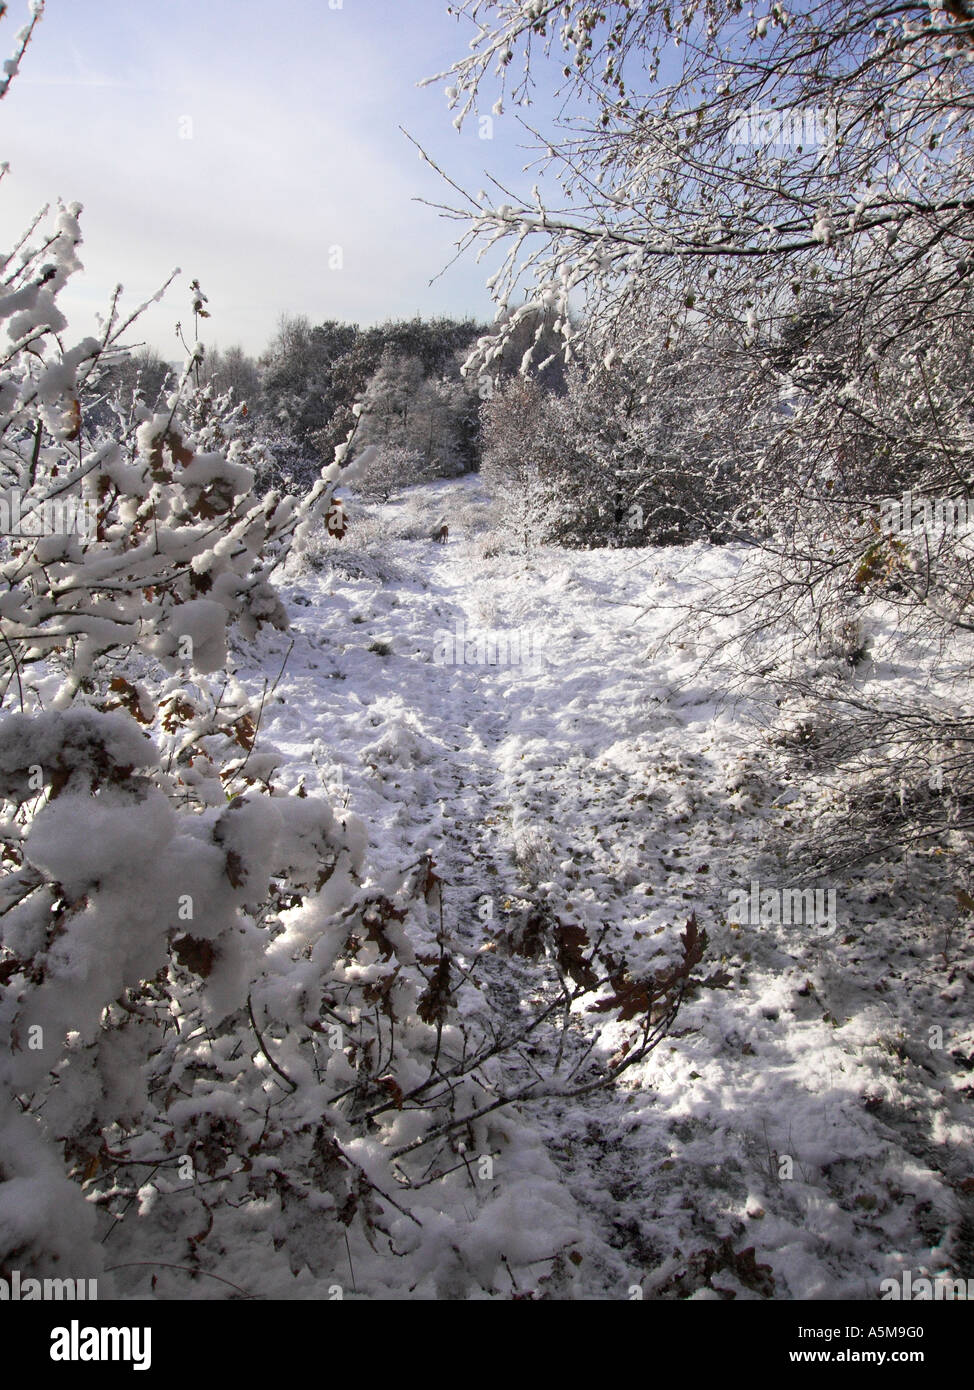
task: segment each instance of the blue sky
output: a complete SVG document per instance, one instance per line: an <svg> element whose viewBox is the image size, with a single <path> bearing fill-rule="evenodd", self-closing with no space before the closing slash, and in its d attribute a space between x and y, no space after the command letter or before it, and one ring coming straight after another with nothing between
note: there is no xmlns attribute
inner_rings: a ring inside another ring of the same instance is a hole
<svg viewBox="0 0 974 1390"><path fill-rule="evenodd" d="M418 313L493 316L484 282L492 267L466 258L429 285L451 258L459 228L413 200L417 196L444 200L444 186L398 130L402 124L472 193L485 185L484 170L529 189L536 176L521 174L526 136L510 113L495 119L492 139L479 139L476 121L457 134L440 83L421 90L415 84L466 52L471 30L446 14L446 0L308 0L49 0L19 76L0 107L0 156L12 165L2 189L0 244L12 245L35 210L59 197L84 204L82 260L87 270L61 297L75 337L91 331L115 284L121 281L130 307L153 294L175 265L184 271L161 304L148 311L137 335L171 359L181 356L173 331L176 318L188 319L188 282L198 276L214 314L205 339L261 351L283 312L369 323ZM0 47L8 51L27 7L15 0L0 30ZM542 124L552 108L546 96L529 116ZM330 247L341 247L342 269L329 268Z"/></svg>

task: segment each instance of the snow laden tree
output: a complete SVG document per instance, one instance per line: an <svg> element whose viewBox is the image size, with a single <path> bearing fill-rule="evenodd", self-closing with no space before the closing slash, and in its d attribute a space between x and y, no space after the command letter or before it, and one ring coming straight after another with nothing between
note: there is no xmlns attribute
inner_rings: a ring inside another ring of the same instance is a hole
<svg viewBox="0 0 974 1390"><path fill-rule="evenodd" d="M155 408L178 384L178 372L152 348L144 347L136 351L128 352L116 360L103 362L99 382L106 403L126 399L133 405L137 401ZM99 407L93 401L92 410L97 412Z"/></svg>
<svg viewBox="0 0 974 1390"><path fill-rule="evenodd" d="M537 3L533 0L469 0L458 8L478 25L471 50L442 77L458 124L475 112L494 78L502 89L497 108L530 106L534 67L541 61L560 65L570 115L538 136L546 174L562 181L565 209L547 206L537 186L528 200L491 206L485 194L446 210L467 223L466 242L505 248L505 259L491 280L499 305L498 336L481 340L473 364L490 365L525 315L555 314L571 345L569 295L585 299L582 339L598 346L588 362L611 361L621 373L658 346L660 322L685 321L677 351L692 353L704 393L729 359L740 364L733 408L741 494L754 493L757 530L769 524L768 508L799 491L855 503L912 482L932 483L932 454L964 493L964 438L950 431L964 420L964 344L970 337L971 139L972 18L964 7L870 4L853 12L832 0L758 10L707 0L674 11L664 3ZM526 288L528 303L511 306L516 288Z"/></svg>
<svg viewBox="0 0 974 1390"><path fill-rule="evenodd" d="M523 549L564 539L577 521L577 509L573 511L571 498L573 457L569 416L563 399L545 391L537 381L516 377L504 380L483 407L483 457L480 471L485 485L497 507L501 526Z"/></svg>
<svg viewBox="0 0 974 1390"><path fill-rule="evenodd" d="M225 349L214 348L207 351L205 361L205 380L221 394L232 390L237 402L246 403L252 414L260 408L260 375L256 364L239 345L233 345Z"/></svg>
<svg viewBox="0 0 974 1390"><path fill-rule="evenodd" d="M569 115L537 136L547 181L561 180L565 208L547 206L537 185L528 200L491 206L484 193L446 210L467 224L465 242L506 251L491 281L499 305L498 334L480 340L473 365L495 362L525 316L552 315L564 334L596 342L589 362L611 360L620 372L659 341L658 325L683 318L704 391L723 358L749 359L733 412L747 483L764 499L792 481L798 437L790 422L797 401L803 404L802 473L813 474L818 453L836 454L851 498L859 499L865 481L877 497L904 472L893 460L917 456L915 429L895 443L871 418L900 402L876 398L876 381L894 382L901 364L910 376L906 399L924 402L934 389L925 356L969 336L972 217L970 116L974 19L964 9L875 3L852 12L834 0L760 10L706 0L675 10L661 3L536 3L532 0L469 0L458 9L478 25L469 54L442 75L458 124L475 112L495 78L501 89L497 110L515 107L526 125L536 64L560 65ZM942 439L942 459L956 449L927 401L928 438ZM585 301L582 334L571 334L569 296ZM699 349L709 340L711 368ZM519 287L528 301L513 307Z"/></svg>
<svg viewBox="0 0 974 1390"><path fill-rule="evenodd" d="M480 379L492 383L518 375L530 376L547 390L562 393L565 389L566 339L571 331L571 324L562 322L550 306L531 305L517 310L500 309L492 334L481 335L477 348L491 345L493 339L500 337L499 350L490 354L490 376Z"/></svg>
<svg viewBox="0 0 974 1390"><path fill-rule="evenodd" d="M464 471L466 439L471 415L476 418L476 404L461 381L428 377L420 360L388 348L353 411L358 419L353 440L361 478L360 488L372 495L387 497L398 488L445 476L456 476Z"/></svg>
<svg viewBox="0 0 974 1390"><path fill-rule="evenodd" d="M811 0L791 11L776 3L748 8L721 0L696 0L678 10L655 0L637 6L626 0L466 0L455 8L477 25L469 53L440 76L459 125L475 111L494 77L501 89L495 110L530 106L534 65L545 60L562 70L566 95L575 98L562 125L536 134L546 173L564 185L565 210L546 206L537 188L529 199L492 205L485 195L448 209L468 224L468 239L506 246L507 257L492 281L502 308L522 282L542 305L566 306L568 293L587 294L589 315L605 320L626 300L646 302L652 286L663 304L691 301L697 312L738 329L788 322L792 300L812 288L837 295L843 317L853 324L865 305L896 307L897 324L930 334L954 315L968 272L972 209L968 195L973 20L964 9L877 0L853 10L836 0Z"/></svg>
<svg viewBox="0 0 974 1390"><path fill-rule="evenodd" d="M704 322L689 317L684 309L657 323L650 342L646 343L645 315L616 322L601 343L594 329L587 346L568 370L567 404L576 448L587 464L572 477L572 486L586 504L578 509L589 545L680 544L724 535L741 497L741 480L749 461L733 422L748 381L749 365L725 335L709 333Z"/></svg>
<svg viewBox="0 0 974 1390"><path fill-rule="evenodd" d="M350 391L344 379L349 366L348 359L358 342L358 328L330 321L313 329L307 317L282 315L276 335L261 360L262 411L283 435L295 441L295 451L308 461L301 472L310 479L318 471L321 457L328 457L347 434L351 422L343 416L333 428L334 415L348 409L363 380L360 368Z"/></svg>

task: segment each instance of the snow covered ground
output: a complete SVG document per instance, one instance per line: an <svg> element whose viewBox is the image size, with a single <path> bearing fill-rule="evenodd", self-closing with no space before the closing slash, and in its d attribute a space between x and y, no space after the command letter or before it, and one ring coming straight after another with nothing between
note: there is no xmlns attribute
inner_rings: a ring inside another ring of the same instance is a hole
<svg viewBox="0 0 974 1390"><path fill-rule="evenodd" d="M900 1273L974 1275L974 1165L970 1111L973 1053L969 930L949 966L930 927L893 901L840 895L835 923L755 925L732 920L733 890L777 883L764 846L768 827L801 813L803 790L788 784L763 729L765 696L734 683L707 644L680 621L680 608L727 582L741 559L730 547L496 554L476 478L416 489L366 514L353 502L349 537L322 549L318 567L293 576L283 595L294 626L237 655L251 689L279 680L262 718L261 741L287 752L289 780L301 776L366 819L375 865L404 868L429 850L444 884L444 917L485 974L493 1007L511 1019L546 988L546 965L492 947L537 905L613 939L636 966L657 935L696 915L709 940L700 988L685 1002L672 1036L610 1088L565 1101L553 1096L504 1115L510 1148L498 1158L484 1212L467 1214L532 1266L534 1281L511 1277L517 1294L615 1298L878 1299L881 1279ZM534 646L537 662L477 661L476 636L488 630ZM505 1065L544 1071L559 1030ZM613 1024L596 1045L607 1053L626 1040L626 1025ZM445 546L429 538L441 512L451 527ZM566 1239L574 1243L571 1263L550 1258ZM471 662L456 663L458 624ZM476 1292L440 1282L441 1297Z"/></svg>

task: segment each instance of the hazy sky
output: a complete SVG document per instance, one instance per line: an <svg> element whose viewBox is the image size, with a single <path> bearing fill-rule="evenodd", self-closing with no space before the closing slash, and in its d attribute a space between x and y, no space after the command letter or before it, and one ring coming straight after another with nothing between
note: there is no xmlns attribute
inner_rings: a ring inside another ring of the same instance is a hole
<svg viewBox="0 0 974 1390"><path fill-rule="evenodd" d="M36 209L59 198L84 204L82 260L86 269L61 297L75 338L91 331L116 282L124 284L126 305L150 297L177 264L184 271L160 306L152 306L137 335L171 359L182 356L173 332L176 319L188 320L188 282L198 276L214 313L205 340L260 352L283 312L369 323L419 313L492 317L485 268L468 256L432 285L428 283L451 259L459 228L413 200L418 195L444 201L445 188L397 128L402 124L472 193L484 185L484 169L530 189L535 174L521 175L526 137L510 113L494 121L493 139L480 139L476 121L455 132L441 83L419 90L415 83L466 52L472 29L447 14L444 0L309 0L50 0L18 77L0 108L0 155L12 165L2 187L0 245L12 245ZM9 51L27 8L23 0L14 0L0 30L0 50ZM332 247L341 247L342 269L329 268Z"/></svg>

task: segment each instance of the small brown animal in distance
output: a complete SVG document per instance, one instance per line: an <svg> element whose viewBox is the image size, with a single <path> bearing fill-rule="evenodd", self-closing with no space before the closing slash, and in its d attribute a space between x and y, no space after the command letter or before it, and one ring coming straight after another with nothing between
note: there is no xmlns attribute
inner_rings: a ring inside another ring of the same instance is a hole
<svg viewBox="0 0 974 1390"><path fill-rule="evenodd" d="M440 543L446 543L448 536L448 526L445 520L441 519L436 525L431 535L433 540Z"/></svg>

